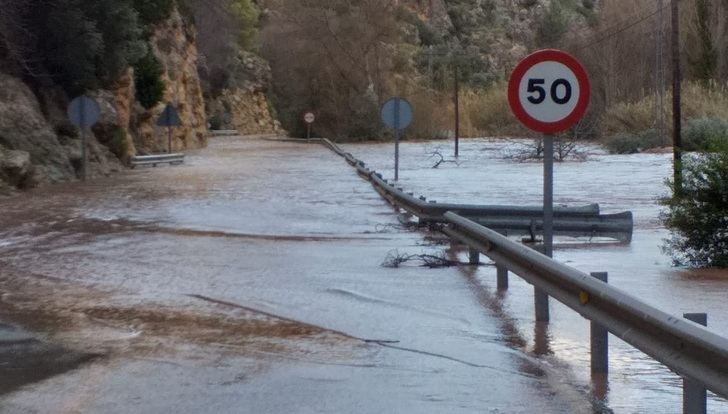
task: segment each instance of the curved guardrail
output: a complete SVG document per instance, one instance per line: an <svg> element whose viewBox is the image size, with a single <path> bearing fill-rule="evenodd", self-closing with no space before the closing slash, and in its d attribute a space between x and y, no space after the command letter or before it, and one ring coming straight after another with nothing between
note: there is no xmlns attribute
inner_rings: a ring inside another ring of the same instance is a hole
<svg viewBox="0 0 728 414"><path fill-rule="evenodd" d="M351 154L344 151L328 139L317 140L342 157L357 170L358 174L369 181L379 193L391 203L400 207L419 218L420 222L442 222L445 213L449 211L465 216L490 228L507 235L511 233L522 235L530 235L532 239L543 230L543 209L539 207L474 205L428 202L425 197L417 197L412 193L408 193L385 179L378 173L368 168L365 163L357 159ZM633 217L631 212L601 215L597 203L584 206L572 207L557 206L554 210L554 230L556 234L569 236L608 237L624 242L631 242L633 226Z"/></svg>
<svg viewBox="0 0 728 414"><path fill-rule="evenodd" d="M505 267L539 289L653 358L683 377L699 382L718 395L728 398L728 339L715 334L700 326L685 319L670 315L618 289L587 274L560 263L489 228L483 226L463 214L478 212L498 212L505 208L496 206L466 206L447 204L428 203L424 197L416 197L391 184L380 175L327 139L322 139L321 143L344 158L362 176L368 179L379 193L392 203L418 216L436 220L444 224L441 231L450 237L491 258L499 267ZM599 212L597 205L555 209L555 217L575 217L588 218ZM542 211L532 208L513 208L513 216L527 216Z"/></svg>
<svg viewBox="0 0 728 414"><path fill-rule="evenodd" d="M586 318L603 326L609 331L679 374L698 380L715 393L724 396L728 396L728 340L684 319L670 315L641 301L634 297L587 274L565 265L459 215L449 212L444 215L448 225L442 229L445 234L479 251L561 302Z"/></svg>

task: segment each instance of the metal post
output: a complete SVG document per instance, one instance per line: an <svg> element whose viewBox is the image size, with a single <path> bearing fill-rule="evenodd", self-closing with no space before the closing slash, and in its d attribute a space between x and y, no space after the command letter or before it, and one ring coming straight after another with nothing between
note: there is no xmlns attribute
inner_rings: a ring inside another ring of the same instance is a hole
<svg viewBox="0 0 728 414"><path fill-rule="evenodd" d="M172 127L170 126L168 126L168 153L171 154L172 154Z"/></svg>
<svg viewBox="0 0 728 414"><path fill-rule="evenodd" d="M672 50L673 72L673 149L674 163L673 167L674 181L674 195L679 196L682 192L682 171L681 128L681 78L680 55L680 41L679 37L680 33L679 18L679 0L672 0Z"/></svg>
<svg viewBox="0 0 728 414"><path fill-rule="evenodd" d="M454 96L455 118L455 155L456 159L459 155L459 148L460 126L460 119L459 96L459 68L457 64L455 64L454 73Z"/></svg>
<svg viewBox="0 0 728 414"><path fill-rule="evenodd" d="M82 156L81 165L81 175L82 181L86 181L87 177L87 148L86 123L86 108L85 101L82 100L80 103L80 119L81 141L81 158Z"/></svg>
<svg viewBox="0 0 728 414"><path fill-rule="evenodd" d="M472 264L479 264L480 262L480 253L479 251L474 249L470 249L469 252L469 263Z"/></svg>
<svg viewBox="0 0 728 414"><path fill-rule="evenodd" d="M683 414L705 414L707 411L707 392L704 386L698 382L687 378L683 378ZM707 326L707 314L703 313L684 313L683 317L704 326Z"/></svg>
<svg viewBox="0 0 728 414"><path fill-rule="evenodd" d="M544 212L543 235L544 254L549 257L553 257L553 208L554 156L554 140L552 135L545 135L543 140L544 148L544 172L543 193Z"/></svg>
<svg viewBox="0 0 728 414"><path fill-rule="evenodd" d="M608 372L608 330L602 326L592 321L590 325L591 359L591 372L605 374ZM591 276L606 283L608 282L608 273L604 272L591 273Z"/></svg>
<svg viewBox="0 0 728 414"><path fill-rule="evenodd" d="M508 289L508 283L509 285L508 276L508 269L504 266L496 264L497 276L497 290L504 290Z"/></svg>
<svg viewBox="0 0 728 414"><path fill-rule="evenodd" d="M544 210L543 237L543 253L549 257L553 257L553 165L554 161L553 156L553 135L545 135L543 140L544 148L544 180L543 184ZM539 288L534 288L534 299L536 319L538 321L546 322L550 320L548 295Z"/></svg>
<svg viewBox="0 0 728 414"><path fill-rule="evenodd" d="M310 140L311 136L311 124L309 123L307 123L307 139Z"/></svg>
<svg viewBox="0 0 728 414"><path fill-rule="evenodd" d="M395 181L398 181L399 173L399 149L400 133L399 129L400 123L400 102L399 98L395 98L394 106L395 144Z"/></svg>

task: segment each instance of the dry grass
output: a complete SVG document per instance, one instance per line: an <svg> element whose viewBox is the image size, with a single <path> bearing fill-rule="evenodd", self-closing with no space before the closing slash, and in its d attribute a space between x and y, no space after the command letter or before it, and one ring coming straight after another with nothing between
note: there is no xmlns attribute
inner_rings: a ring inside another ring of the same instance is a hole
<svg viewBox="0 0 728 414"><path fill-rule="evenodd" d="M464 135L471 136L529 136L529 132L522 126L512 113L507 99L507 83L503 81L495 84L489 89L480 91L468 90L463 93L461 100L467 122Z"/></svg>
<svg viewBox="0 0 728 414"><path fill-rule="evenodd" d="M694 82L688 82L683 85L682 96L682 111L684 121L697 118L715 118L728 120L728 84L712 84L707 86ZM655 99L653 95L636 102L617 104L608 109L603 117L602 128L602 136L609 136L620 133L631 133L643 131L655 127ZM665 113L669 131L673 130L670 121L672 115L672 94L670 90L665 97Z"/></svg>

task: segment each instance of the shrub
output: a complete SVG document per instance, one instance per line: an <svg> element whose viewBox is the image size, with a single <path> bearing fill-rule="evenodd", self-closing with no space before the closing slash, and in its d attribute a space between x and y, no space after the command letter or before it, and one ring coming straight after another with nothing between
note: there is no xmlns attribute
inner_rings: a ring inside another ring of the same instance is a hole
<svg viewBox="0 0 728 414"><path fill-rule="evenodd" d="M176 3L175 0L133 0L135 10L136 10L139 16L139 20L148 28L168 18L174 9Z"/></svg>
<svg viewBox="0 0 728 414"><path fill-rule="evenodd" d="M137 99L144 108L149 109L155 106L164 97L165 85L162 79L162 65L150 49L147 54L135 65L134 70L136 89L136 95Z"/></svg>
<svg viewBox="0 0 728 414"><path fill-rule="evenodd" d="M658 147L664 145L664 138L660 137L656 130L650 129L637 133L622 132L611 136L605 141L605 145L611 153L620 154L631 154L640 152L652 148Z"/></svg>
<svg viewBox="0 0 728 414"><path fill-rule="evenodd" d="M687 151L703 151L708 150L711 145L719 145L720 142L728 142L728 122L715 118L701 118L689 121L687 126L684 128L682 137L683 143L683 149Z"/></svg>
<svg viewBox="0 0 728 414"><path fill-rule="evenodd" d="M661 217L666 227L672 231L671 238L665 241L664 250L671 255L675 263L697 267L728 267L728 151L724 145L717 152L706 154L694 154L684 159L682 193L678 196L674 196L661 202L667 207L667 211Z"/></svg>
<svg viewBox="0 0 728 414"><path fill-rule="evenodd" d="M488 89L482 92L469 92L463 93L461 100L462 107L466 110L464 112L475 130L487 136L512 135L516 135L527 134L518 121L511 112L507 96L507 87L505 82L498 82Z"/></svg>

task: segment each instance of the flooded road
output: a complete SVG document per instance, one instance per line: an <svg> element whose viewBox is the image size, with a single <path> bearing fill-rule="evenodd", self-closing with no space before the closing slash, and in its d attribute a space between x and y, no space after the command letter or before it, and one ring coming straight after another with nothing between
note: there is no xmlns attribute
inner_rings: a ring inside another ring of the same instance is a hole
<svg viewBox="0 0 728 414"><path fill-rule="evenodd" d="M626 245L595 244L577 248L571 244L557 246L555 258L585 272L609 272L609 282L668 313L679 315L689 312L707 312L709 329L728 338L728 272L715 270L689 271L673 267L671 258L660 247L669 234L660 224L658 199L668 194L665 182L672 172L672 154L607 155L597 147L585 147L586 162L556 163L554 199L557 204L581 205L598 202L603 213L634 212L635 226L632 244ZM408 143L401 147L400 183L405 189L438 201L477 204L505 204L542 205L542 163L515 162L507 158L520 146L516 143L481 139L461 141L459 160L455 161L451 142ZM616 338L610 337L610 379L606 396L607 405L616 412L680 412L682 382L673 373ZM588 324L574 312L552 300L552 321L546 334L548 341L544 353L557 365L567 364L577 383L589 383ZM512 276L511 287L503 301L503 314L513 321L526 343L536 343L541 329L533 323L532 287ZM392 146L346 145L345 149L388 177L393 175ZM476 285L486 291L494 291L496 273L490 269L479 269L474 276ZM709 403L709 412L728 413L728 402L714 397ZM434 152L444 154L446 161L437 168L432 168L440 158Z"/></svg>
<svg viewBox="0 0 728 414"><path fill-rule="evenodd" d="M380 265L390 251L438 253L448 248L424 233L410 231L387 204L339 158L323 147L238 138L214 140L208 149L189 155L184 167L141 169L92 183L60 185L0 201L4 214L0 221L0 319L46 334L48 339L75 350L100 356L76 369L1 395L0 413L137 413L388 412L447 413L492 412L591 412L596 403L587 388L563 379L561 369L510 343L499 316L486 306L473 283L459 268L426 269L413 265L391 270Z"/></svg>

